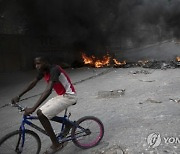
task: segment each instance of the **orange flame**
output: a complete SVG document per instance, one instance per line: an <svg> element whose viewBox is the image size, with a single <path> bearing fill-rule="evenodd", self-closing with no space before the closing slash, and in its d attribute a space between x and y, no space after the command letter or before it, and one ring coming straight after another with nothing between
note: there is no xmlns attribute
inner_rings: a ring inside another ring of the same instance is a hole
<svg viewBox="0 0 180 154"><path fill-rule="evenodd" d="M83 53L82 54L82 58L84 62L84 64L93 64L94 62L93 63L94 59L93 61L94 57L89 57L85 55L87 54Z"/></svg>
<svg viewBox="0 0 180 154"><path fill-rule="evenodd" d="M98 59L94 56L93 55L89 57L84 53L82 53L82 58L84 62L84 64L89 64L98 68L105 66L109 66L110 65L110 61L111 57L107 54L108 55L103 56L103 59Z"/></svg>
<svg viewBox="0 0 180 154"><path fill-rule="evenodd" d="M108 54L102 57L104 58L101 60L96 60L95 63L95 67L100 68L98 67L109 66L110 62L110 58L111 58Z"/></svg>
<svg viewBox="0 0 180 154"><path fill-rule="evenodd" d="M179 62L180 62L180 57L176 57L176 61Z"/></svg>
<svg viewBox="0 0 180 154"><path fill-rule="evenodd" d="M116 66L121 66L126 65L126 61L121 62L117 61L119 60L113 59L115 67Z"/></svg>

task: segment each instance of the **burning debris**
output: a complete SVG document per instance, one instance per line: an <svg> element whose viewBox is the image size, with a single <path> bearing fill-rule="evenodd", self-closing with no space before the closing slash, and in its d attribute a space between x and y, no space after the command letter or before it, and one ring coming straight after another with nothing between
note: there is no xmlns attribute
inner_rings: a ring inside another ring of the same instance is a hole
<svg viewBox="0 0 180 154"><path fill-rule="evenodd" d="M164 70L169 68L172 69L176 68L180 66L180 57L176 57L175 60L173 60L168 62L164 61L150 60L138 61L138 66L145 68L160 69Z"/></svg>
<svg viewBox="0 0 180 154"><path fill-rule="evenodd" d="M88 56L84 53L82 53L82 58L85 65L88 65L98 68L106 66L110 66L111 62L111 56L108 55L110 54L107 54L101 59L98 58L93 55L92 56ZM114 61L114 65L115 67L119 67L125 65L126 65L126 61L120 62L114 58L113 61Z"/></svg>
<svg viewBox="0 0 180 154"><path fill-rule="evenodd" d="M178 66L180 66L180 56L178 57L176 57L176 62L174 63Z"/></svg>
<svg viewBox="0 0 180 154"><path fill-rule="evenodd" d="M110 64L110 58L111 58L108 54L104 56L103 55L103 59L99 59L97 58L93 55L89 57L84 53L82 53L82 58L84 62L84 64L87 64L95 67L98 68L105 66L109 66Z"/></svg>
<svg viewBox="0 0 180 154"><path fill-rule="evenodd" d="M117 67L118 67L126 65L126 61L120 62L115 59L113 59L114 63L114 66Z"/></svg>
<svg viewBox="0 0 180 154"><path fill-rule="evenodd" d="M122 68L139 67L155 69L160 69L165 70L171 68L169 69L173 69L180 66L180 57L176 57L176 59L168 62L164 61L150 60L140 60L137 62L126 62L126 60L120 62L116 59L114 58L111 60L112 57L108 54L104 55L102 59L100 59L94 56L95 55L89 56L88 56L84 53L82 53L82 59L85 65L87 65L98 68L112 66L116 68ZM138 72L136 73L140 73L141 72ZM144 72L143 72L142 73L146 73ZM148 75L148 72L147 73Z"/></svg>
<svg viewBox="0 0 180 154"><path fill-rule="evenodd" d="M180 62L180 57L176 57L176 61L179 62Z"/></svg>

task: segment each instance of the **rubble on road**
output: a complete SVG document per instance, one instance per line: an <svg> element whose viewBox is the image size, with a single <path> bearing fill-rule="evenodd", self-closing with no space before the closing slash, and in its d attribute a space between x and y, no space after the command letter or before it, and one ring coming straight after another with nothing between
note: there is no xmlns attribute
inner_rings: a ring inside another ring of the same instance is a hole
<svg viewBox="0 0 180 154"><path fill-rule="evenodd" d="M126 62L126 64L124 65L119 66L115 66L113 67L120 68L124 68L139 67L145 68L158 69L163 69L161 70L172 69L179 68L180 66L180 61L175 60L167 61L150 60L145 60L143 61L141 60L137 62Z"/></svg>
<svg viewBox="0 0 180 154"><path fill-rule="evenodd" d="M149 71L145 70L138 70L134 71L130 71L131 74L151 74Z"/></svg>
<svg viewBox="0 0 180 154"><path fill-rule="evenodd" d="M149 98L143 102L139 102L139 104L142 104L147 102L150 103L162 103L162 101L159 101Z"/></svg>
<svg viewBox="0 0 180 154"><path fill-rule="evenodd" d="M180 99L175 99L169 98L170 101L173 101L177 103L180 103Z"/></svg>
<svg viewBox="0 0 180 154"><path fill-rule="evenodd" d="M176 68L176 65L174 61L165 62L165 61L150 60L148 61L147 62L142 64L143 63L138 63L138 65L144 68L160 69L164 70L165 69L172 68L170 69L174 68L172 69Z"/></svg>
<svg viewBox="0 0 180 154"><path fill-rule="evenodd" d="M99 91L98 94L98 98L116 98L121 96L125 94L125 89L119 89L117 90L103 91Z"/></svg>

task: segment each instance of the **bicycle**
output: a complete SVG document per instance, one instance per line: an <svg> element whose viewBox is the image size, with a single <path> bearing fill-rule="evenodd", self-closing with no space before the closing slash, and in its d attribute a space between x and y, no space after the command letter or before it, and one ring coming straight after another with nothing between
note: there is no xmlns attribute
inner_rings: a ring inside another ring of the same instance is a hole
<svg viewBox="0 0 180 154"><path fill-rule="evenodd" d="M71 121L70 118L71 114L67 115L67 110L69 109L66 109L63 117L60 117L56 116L50 120L59 123L61 123L61 130L60 132L56 134L59 143L64 143L70 141L71 141L77 146L83 149L86 149L91 148L99 144L99 143L103 137L104 133L104 128L103 124L97 117L91 116L85 116L76 121ZM28 125L46 135L47 135L46 131L40 127L31 122L30 120L38 120L37 116L28 115L28 116L23 115L23 116L19 130L14 131L4 136L0 141L0 153L12 154L16 153L17 154L28 153L39 154L41 149L41 140L38 134L31 130L25 128L25 125ZM73 126L70 133L65 137L61 134L64 134L62 133L65 127L65 122L70 122ZM15 105L21 113L24 111L24 108L18 104Z"/></svg>

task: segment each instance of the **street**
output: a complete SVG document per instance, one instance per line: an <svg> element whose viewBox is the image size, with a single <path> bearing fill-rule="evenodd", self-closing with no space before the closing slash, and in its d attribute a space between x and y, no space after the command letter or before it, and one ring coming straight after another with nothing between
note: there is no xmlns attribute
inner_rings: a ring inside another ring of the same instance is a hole
<svg viewBox="0 0 180 154"><path fill-rule="evenodd" d="M180 154L180 133L179 129L180 125L180 93L179 95L180 89L180 72L178 68L174 69L168 69L164 70L158 69L147 69L139 67L131 68L95 68L81 67L83 68L71 69L66 70L70 76L75 86L78 96L78 103L74 106L70 107L69 110L72 114L71 119L76 120L84 116L91 115L98 117L103 122L105 130L104 136L99 145L91 149L84 150L77 147L71 142L63 149L56 153L69 154L141 154ZM0 138L11 131L18 129L22 115L22 113L18 113L17 109L13 108L9 105L11 98L17 95L22 89L35 75L35 71L6 74L8 73L0 74L1 89L0 87ZM39 96L31 97L42 92L47 84L41 80L39 84L22 98L28 98L21 102L23 106L30 106L37 101ZM148 141L148 136L154 133L159 134L161 138L161 143L155 147L152 147ZM42 147L41 151L42 153L51 145L49 138L36 131L42 140ZM59 127L57 124L52 124L57 131ZM121 95L120 91L124 89L124 93ZM50 97L55 96L54 92Z"/></svg>

